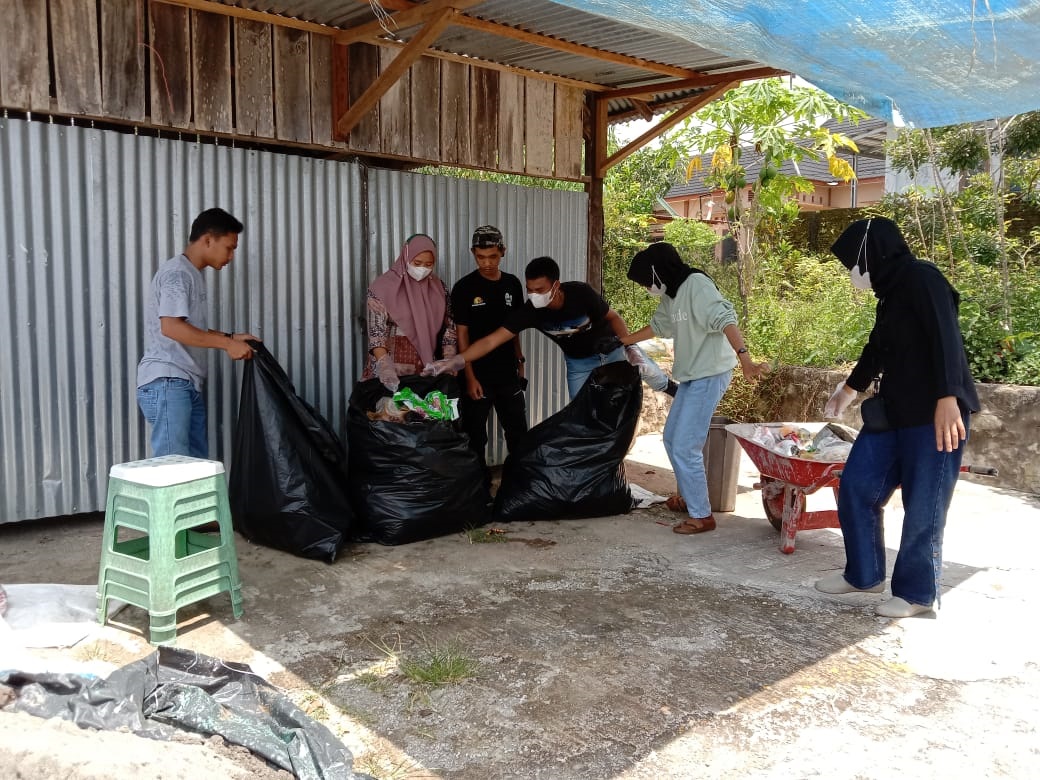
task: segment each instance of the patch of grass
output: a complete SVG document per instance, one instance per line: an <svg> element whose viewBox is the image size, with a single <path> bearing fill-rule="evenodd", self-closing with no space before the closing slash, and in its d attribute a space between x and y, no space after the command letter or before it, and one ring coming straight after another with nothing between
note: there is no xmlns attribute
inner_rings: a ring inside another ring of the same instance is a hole
<svg viewBox="0 0 1040 780"><path fill-rule="evenodd" d="M354 679L376 693L384 693L390 688L390 684L385 675L375 671L366 671L357 674Z"/></svg>
<svg viewBox="0 0 1040 780"><path fill-rule="evenodd" d="M433 778L437 776L412 761L407 759L396 759L382 752L374 751L369 751L356 757L354 761L354 768L359 771L370 775L378 780L418 780L422 778Z"/></svg>
<svg viewBox="0 0 1040 780"><path fill-rule="evenodd" d="M476 675L479 665L475 660L467 656L458 645L454 643L440 646L427 646L415 658L398 658L398 665L402 674L413 683L431 687L457 683Z"/></svg>
<svg viewBox="0 0 1040 780"><path fill-rule="evenodd" d="M507 531L503 529L495 528L479 527L479 528L467 528L464 533L471 544L488 543L500 543L509 541L506 537Z"/></svg>

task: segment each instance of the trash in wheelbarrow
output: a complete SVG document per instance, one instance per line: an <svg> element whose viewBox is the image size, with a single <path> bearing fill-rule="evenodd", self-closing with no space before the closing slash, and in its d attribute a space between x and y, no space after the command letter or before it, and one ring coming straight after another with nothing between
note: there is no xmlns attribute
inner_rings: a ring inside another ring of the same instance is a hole
<svg viewBox="0 0 1040 780"><path fill-rule="evenodd" d="M799 423L772 423L756 425L742 425L738 438L744 438L780 455L824 462L844 462L847 458L856 437L856 430L836 423L826 423L816 431Z"/></svg>

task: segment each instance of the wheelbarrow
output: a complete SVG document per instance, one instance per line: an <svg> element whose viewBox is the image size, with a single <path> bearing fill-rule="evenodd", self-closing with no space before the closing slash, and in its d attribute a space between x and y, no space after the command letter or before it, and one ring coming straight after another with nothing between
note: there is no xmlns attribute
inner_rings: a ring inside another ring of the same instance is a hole
<svg viewBox="0 0 1040 780"><path fill-rule="evenodd" d="M806 497L824 488L831 488L836 503L844 461L832 461L783 455L770 449L751 438L755 427L779 428L783 425L811 429L823 427L817 423L776 423L763 425L739 424L726 424L726 431L737 439L760 473L762 479L752 487L761 490L763 506L767 519L780 533L779 549L787 555L795 551L795 536L798 531L828 528L840 528L837 509L806 511ZM963 465L960 471L992 476L997 474L996 469Z"/></svg>

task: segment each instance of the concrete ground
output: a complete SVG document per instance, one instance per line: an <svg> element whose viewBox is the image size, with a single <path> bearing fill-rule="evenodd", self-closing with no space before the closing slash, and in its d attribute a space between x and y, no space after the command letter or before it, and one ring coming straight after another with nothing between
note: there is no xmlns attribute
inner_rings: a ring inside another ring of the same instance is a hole
<svg viewBox="0 0 1040 780"><path fill-rule="evenodd" d="M688 538L670 532L676 516L661 506L610 518L514 524L482 543L457 535L401 547L357 546L329 566L237 540L246 614L234 622L226 594L181 610L178 645L251 666L339 735L355 754L355 768L381 778L626 778L1040 778L1040 651L1033 621L1040 612L1040 498L960 481L946 532L942 606L938 614L895 622L873 616L881 595L826 596L812 590L814 580L844 566L838 530L801 531L794 555L782 555L753 485L759 475L744 457L735 513L719 516L718 531ZM95 583L101 524L98 518L0 525L0 582ZM147 653L145 613L129 607L85 643L49 656L124 664ZM658 435L639 438L627 464L631 481L664 495L675 489ZM474 661L472 677L434 688L408 680L401 669L432 654ZM900 513L897 496L888 512L887 547L897 547ZM810 510L828 505L829 493L810 496ZM24 765L31 757L7 751L7 761Z"/></svg>

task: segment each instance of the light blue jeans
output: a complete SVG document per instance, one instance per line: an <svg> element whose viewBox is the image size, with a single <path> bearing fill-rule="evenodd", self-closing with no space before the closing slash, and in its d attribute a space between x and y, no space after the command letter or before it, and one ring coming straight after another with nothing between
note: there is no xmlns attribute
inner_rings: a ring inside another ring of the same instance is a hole
<svg viewBox="0 0 1040 780"><path fill-rule="evenodd" d="M600 366L619 361L628 361L623 346L607 354L595 354L589 357L581 358L576 358L564 355L567 372L567 382L570 399L573 400L592 372Z"/></svg>
<svg viewBox="0 0 1040 780"><path fill-rule="evenodd" d="M206 408L203 397L188 379L166 377L155 380L137 389L137 400L143 415L151 428L150 440L153 457L176 454L206 459L208 455Z"/></svg>
<svg viewBox="0 0 1040 780"><path fill-rule="evenodd" d="M680 383L666 422L663 435L664 446L672 466L680 495L684 497L690 518L704 518L711 515L711 510L704 465L703 451L710 428L711 419L732 378L732 371L716 375Z"/></svg>
<svg viewBox="0 0 1040 780"><path fill-rule="evenodd" d="M957 480L965 447L963 443L951 453L936 450L934 425L927 424L877 433L861 432L855 441L844 468L838 491L838 512L846 553L845 579L856 588L867 589L884 581L886 574L886 552L883 529L883 509L896 489L901 485L904 514L901 538L891 580L892 594L912 604L930 606L939 599L942 561L942 544L948 509ZM965 429L969 430L970 418L963 415Z"/></svg>

